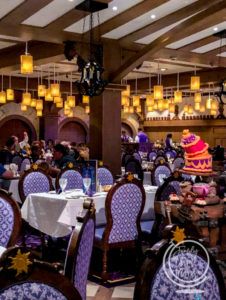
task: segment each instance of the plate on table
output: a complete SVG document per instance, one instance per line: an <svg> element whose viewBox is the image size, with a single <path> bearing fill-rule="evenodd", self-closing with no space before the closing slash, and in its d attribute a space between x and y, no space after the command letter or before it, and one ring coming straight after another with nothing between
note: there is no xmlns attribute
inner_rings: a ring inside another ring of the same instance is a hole
<svg viewBox="0 0 226 300"><path fill-rule="evenodd" d="M157 190L158 188L158 186L157 186L143 185L143 186L145 190L145 191L149 192L153 192Z"/></svg>
<svg viewBox="0 0 226 300"><path fill-rule="evenodd" d="M107 194L107 192L103 192L105 191L101 192L98 192L93 195L94 197L97 196L103 196Z"/></svg>
<svg viewBox="0 0 226 300"><path fill-rule="evenodd" d="M0 258L5 251L6 250L8 250L4 247L0 246Z"/></svg>

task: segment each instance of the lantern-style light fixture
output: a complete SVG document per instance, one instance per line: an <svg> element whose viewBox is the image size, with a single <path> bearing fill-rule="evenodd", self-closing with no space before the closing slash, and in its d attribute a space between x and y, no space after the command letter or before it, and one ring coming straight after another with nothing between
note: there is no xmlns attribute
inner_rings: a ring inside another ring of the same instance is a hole
<svg viewBox="0 0 226 300"><path fill-rule="evenodd" d="M130 114L134 113L134 108L135 107L131 106L129 108L129 113L132 113Z"/></svg>
<svg viewBox="0 0 226 300"><path fill-rule="evenodd" d="M43 110L43 100L39 99L36 101L36 110L38 111L39 110Z"/></svg>
<svg viewBox="0 0 226 300"><path fill-rule="evenodd" d="M163 86L161 84L161 76L159 72L158 74L158 78L157 85L155 85L153 89L154 89L154 98L155 100L159 100L163 99Z"/></svg>
<svg viewBox="0 0 226 300"><path fill-rule="evenodd" d="M148 106L147 109L148 112L153 112L154 111L154 107L152 106Z"/></svg>
<svg viewBox="0 0 226 300"><path fill-rule="evenodd" d="M154 105L154 95L152 94L148 95L146 95L146 106L149 106L147 107L152 106Z"/></svg>
<svg viewBox="0 0 226 300"><path fill-rule="evenodd" d="M136 107L140 106L140 96L136 95L133 95L132 98L133 106Z"/></svg>
<svg viewBox="0 0 226 300"><path fill-rule="evenodd" d="M28 92L28 76L26 76L26 88L25 93L22 94L22 104L28 106L30 106L31 102L31 93Z"/></svg>
<svg viewBox="0 0 226 300"><path fill-rule="evenodd" d="M185 113L188 113L188 106L189 105L185 104L183 110Z"/></svg>
<svg viewBox="0 0 226 300"><path fill-rule="evenodd" d="M28 44L26 41L25 54L20 56L21 66L21 74L29 74L33 73L33 58L28 52Z"/></svg>
<svg viewBox="0 0 226 300"><path fill-rule="evenodd" d="M141 113L142 111L141 105L140 105L136 107L136 111L137 113Z"/></svg>
<svg viewBox="0 0 226 300"><path fill-rule="evenodd" d="M200 111L200 104L201 103L197 102L195 104L195 110Z"/></svg>
<svg viewBox="0 0 226 300"><path fill-rule="evenodd" d="M90 106L88 104L85 108L85 113L88 114L90 113Z"/></svg>
<svg viewBox="0 0 226 300"><path fill-rule="evenodd" d="M11 75L10 73L9 80L9 87L6 91L6 99L9 101L13 101L14 99L14 91L11 87Z"/></svg>
<svg viewBox="0 0 226 300"><path fill-rule="evenodd" d="M41 66L40 81L39 83L38 81L38 97L45 97L46 90L46 86L43 84L42 79L42 68Z"/></svg>
<svg viewBox="0 0 226 300"><path fill-rule="evenodd" d="M31 101L30 106L32 107L36 107L37 100L34 98L32 98Z"/></svg>
<svg viewBox="0 0 226 300"><path fill-rule="evenodd" d="M85 95L83 95L82 98L82 103L85 104L89 104L90 100L89 96Z"/></svg>
<svg viewBox="0 0 226 300"><path fill-rule="evenodd" d="M218 106L218 105L217 101L213 99L211 103L211 110L217 110Z"/></svg>
<svg viewBox="0 0 226 300"><path fill-rule="evenodd" d="M200 88L200 77L198 76L196 76L196 65L195 68L194 76L191 76L190 89L194 91L197 90L201 89Z"/></svg>
<svg viewBox="0 0 226 300"><path fill-rule="evenodd" d="M56 102L56 107L59 108L63 108L64 107L64 103L62 98L59 99L62 99L58 102Z"/></svg>
<svg viewBox="0 0 226 300"><path fill-rule="evenodd" d="M43 113L42 110L38 110L37 109L36 114L38 117L42 117Z"/></svg>
<svg viewBox="0 0 226 300"><path fill-rule="evenodd" d="M201 94L200 92L196 92L194 95L194 102L197 103L201 103L202 99Z"/></svg>
<svg viewBox="0 0 226 300"><path fill-rule="evenodd" d="M6 103L6 94L4 90L3 89L3 73L2 75L2 82L1 80L2 88L0 94L0 104L2 104Z"/></svg>
<svg viewBox="0 0 226 300"><path fill-rule="evenodd" d="M22 103L21 104L21 111L27 111L27 106Z"/></svg>
<svg viewBox="0 0 226 300"><path fill-rule="evenodd" d="M55 63L54 66L54 83L51 84L50 87L51 96L54 97L58 97L60 94L60 87L59 83L56 83L55 72Z"/></svg>
<svg viewBox="0 0 226 300"><path fill-rule="evenodd" d="M45 101L50 101L48 102L53 101L53 98L51 93L51 89L49 88L46 89L45 97Z"/></svg>
<svg viewBox="0 0 226 300"><path fill-rule="evenodd" d="M175 103L182 103L182 91L179 90L179 72L177 75L177 89L178 90L174 91L174 99Z"/></svg>
<svg viewBox="0 0 226 300"><path fill-rule="evenodd" d="M205 106L206 105L202 104L200 106L200 112L203 113L205 112Z"/></svg>
<svg viewBox="0 0 226 300"><path fill-rule="evenodd" d="M193 114L193 109L192 105L189 105L188 108L188 114Z"/></svg>
<svg viewBox="0 0 226 300"><path fill-rule="evenodd" d="M70 108L71 106L71 108L76 106L76 101L75 96L72 95L72 74L71 72L70 83L70 94L71 95L67 96L67 101Z"/></svg>
<svg viewBox="0 0 226 300"><path fill-rule="evenodd" d="M128 99L130 96L130 85L126 85L126 90L121 91L121 104L122 106L127 105L128 101Z"/></svg>

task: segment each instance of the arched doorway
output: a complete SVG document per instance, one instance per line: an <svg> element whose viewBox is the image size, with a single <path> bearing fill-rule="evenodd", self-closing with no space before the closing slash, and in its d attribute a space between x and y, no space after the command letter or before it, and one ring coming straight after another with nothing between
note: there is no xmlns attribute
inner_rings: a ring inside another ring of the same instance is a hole
<svg viewBox="0 0 226 300"><path fill-rule="evenodd" d="M67 120L63 121L60 125L58 133L58 137L59 141L67 141L79 143L87 143L87 130L86 126L76 119L74 118L75 119Z"/></svg>
<svg viewBox="0 0 226 300"><path fill-rule="evenodd" d="M121 125L121 131L124 130L128 136L129 136L133 138L134 134L132 128L126 123L122 122Z"/></svg>
<svg viewBox="0 0 226 300"><path fill-rule="evenodd" d="M30 142L37 139L37 135L34 127L30 121L23 117L14 115L15 116L10 116L5 118L0 121L0 133L1 131L0 138L0 147L4 146L8 138L13 135L17 136L19 138L19 142L23 140L23 133L25 130L28 134L29 138L29 142Z"/></svg>

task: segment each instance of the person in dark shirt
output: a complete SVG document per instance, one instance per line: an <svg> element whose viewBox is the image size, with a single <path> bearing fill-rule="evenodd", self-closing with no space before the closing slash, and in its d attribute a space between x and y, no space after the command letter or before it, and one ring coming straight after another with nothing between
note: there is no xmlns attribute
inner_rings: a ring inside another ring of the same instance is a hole
<svg viewBox="0 0 226 300"><path fill-rule="evenodd" d="M11 136L6 142L5 146L0 152L0 163L3 164L3 165L12 163L12 160L14 156L15 152L15 140L14 136Z"/></svg>
<svg viewBox="0 0 226 300"><path fill-rule="evenodd" d="M56 167L60 169L64 168L70 162L75 163L75 159L68 153L68 150L64 145L60 144L56 144L53 149L53 157L55 164Z"/></svg>

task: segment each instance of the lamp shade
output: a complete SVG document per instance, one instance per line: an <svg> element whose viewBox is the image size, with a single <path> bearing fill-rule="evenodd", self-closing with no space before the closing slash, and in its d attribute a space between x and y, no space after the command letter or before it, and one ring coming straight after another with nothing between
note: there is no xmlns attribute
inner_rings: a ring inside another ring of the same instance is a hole
<svg viewBox="0 0 226 300"><path fill-rule="evenodd" d="M165 110L168 110L169 108L169 103L167 99L164 99L163 102L163 106Z"/></svg>
<svg viewBox="0 0 226 300"><path fill-rule="evenodd" d="M206 100L206 109L211 109L211 104L212 100L209 96Z"/></svg>
<svg viewBox="0 0 226 300"><path fill-rule="evenodd" d="M20 56L21 66L21 74L28 74L33 73L33 57L29 54L25 54Z"/></svg>
<svg viewBox="0 0 226 300"><path fill-rule="evenodd" d="M56 107L59 108L63 108L64 106L63 99L61 98L60 97L61 101L56 103Z"/></svg>
<svg viewBox="0 0 226 300"><path fill-rule="evenodd" d="M60 85L58 83L54 83L50 85L51 96L54 97L56 97L60 95Z"/></svg>
<svg viewBox="0 0 226 300"><path fill-rule="evenodd" d="M210 110L210 115L214 116L217 115L217 111L213 109Z"/></svg>
<svg viewBox="0 0 226 300"><path fill-rule="evenodd" d="M43 100L39 99L36 101L36 110L38 111L39 110L43 110Z"/></svg>
<svg viewBox="0 0 226 300"><path fill-rule="evenodd" d="M38 85L38 97L44 97L46 92L46 86L44 85Z"/></svg>
<svg viewBox="0 0 226 300"><path fill-rule="evenodd" d="M154 88L154 99L157 100L163 99L163 86L161 85L155 85Z"/></svg>
<svg viewBox="0 0 226 300"><path fill-rule="evenodd" d="M195 92L194 98L194 102L197 103L201 103L202 97L201 98L201 93L197 92L196 94Z"/></svg>
<svg viewBox="0 0 226 300"><path fill-rule="evenodd" d="M188 114L193 114L193 108L190 104L188 107Z"/></svg>
<svg viewBox="0 0 226 300"><path fill-rule="evenodd" d="M127 85L126 90L124 90L121 92L121 96L131 97L130 96L130 85Z"/></svg>
<svg viewBox="0 0 226 300"><path fill-rule="evenodd" d="M140 105L136 107L136 111L137 113L141 113L142 111L141 106Z"/></svg>
<svg viewBox="0 0 226 300"><path fill-rule="evenodd" d="M26 92L22 94L22 104L28 106L30 106L31 102L31 93Z"/></svg>
<svg viewBox="0 0 226 300"><path fill-rule="evenodd" d="M125 113L129 113L129 107L128 106L124 106L123 111Z"/></svg>
<svg viewBox="0 0 226 300"><path fill-rule="evenodd" d="M134 108L135 107L131 106L129 108L129 113L134 113Z"/></svg>
<svg viewBox="0 0 226 300"><path fill-rule="evenodd" d="M5 91L2 90L0 93L0 103L2 104L6 103L6 95Z"/></svg>
<svg viewBox="0 0 226 300"><path fill-rule="evenodd" d="M169 111L170 113L174 113L175 111L175 104L173 103L169 103Z"/></svg>
<svg viewBox="0 0 226 300"><path fill-rule="evenodd" d="M153 107L155 111L156 110L158 109L158 104L156 100Z"/></svg>
<svg viewBox="0 0 226 300"><path fill-rule="evenodd" d="M75 102L75 96L69 95L68 97L67 95L67 100L69 107L75 107L76 103Z"/></svg>
<svg viewBox="0 0 226 300"><path fill-rule="evenodd" d="M125 96L121 96L121 104L122 106L126 105L127 101L127 98L129 97Z"/></svg>
<svg viewBox="0 0 226 300"><path fill-rule="evenodd" d="M90 112L90 106L86 106L85 109L85 113L89 114Z"/></svg>
<svg viewBox="0 0 226 300"><path fill-rule="evenodd" d="M21 111L27 111L27 106L21 103Z"/></svg>
<svg viewBox="0 0 226 300"><path fill-rule="evenodd" d="M47 89L46 90L45 97L45 101L53 101L53 98L51 93L51 89L49 88Z"/></svg>
<svg viewBox="0 0 226 300"><path fill-rule="evenodd" d="M41 117L43 113L42 114L42 110L37 110L36 113L38 117Z"/></svg>
<svg viewBox="0 0 226 300"><path fill-rule="evenodd" d="M73 114L73 110L71 109L67 116L69 117L73 117L74 115Z"/></svg>
<svg viewBox="0 0 226 300"><path fill-rule="evenodd" d="M54 102L55 104L61 102L62 100L63 99L59 96L55 97L54 98Z"/></svg>
<svg viewBox="0 0 226 300"><path fill-rule="evenodd" d="M174 91L174 102L177 103L181 103L182 101L182 91L176 90L178 91Z"/></svg>
<svg viewBox="0 0 226 300"><path fill-rule="evenodd" d="M161 111L163 111L164 107L163 106L163 99L161 99L157 102L158 106L158 109Z"/></svg>
<svg viewBox="0 0 226 300"><path fill-rule="evenodd" d="M9 101L13 101L14 99L14 90L9 88L6 90L6 99Z"/></svg>
<svg viewBox="0 0 226 300"><path fill-rule="evenodd" d="M90 101L89 96L85 95L84 95L82 97L82 103L85 104L89 104L89 99Z"/></svg>
<svg viewBox="0 0 226 300"><path fill-rule="evenodd" d="M153 112L154 110L153 106L148 106L147 109L148 112Z"/></svg>
<svg viewBox="0 0 226 300"><path fill-rule="evenodd" d="M33 99L32 97L30 105L32 107L36 107L37 101L34 97Z"/></svg>
<svg viewBox="0 0 226 300"><path fill-rule="evenodd" d="M199 90L200 88L200 77L198 76L191 76L191 80L190 87L191 90Z"/></svg>
<svg viewBox="0 0 226 300"><path fill-rule="evenodd" d="M146 95L146 105L149 106L153 106L154 104L154 95L152 94L150 95Z"/></svg>
<svg viewBox="0 0 226 300"><path fill-rule="evenodd" d="M200 103L195 103L195 110L200 111Z"/></svg>
<svg viewBox="0 0 226 300"><path fill-rule="evenodd" d="M185 103L183 111L186 113L188 113L188 105L186 104Z"/></svg>
<svg viewBox="0 0 226 300"><path fill-rule="evenodd" d="M214 100L212 100L211 105L211 110L217 110L218 106L218 103Z"/></svg>
<svg viewBox="0 0 226 300"><path fill-rule="evenodd" d="M140 105L140 96L136 95L133 95L132 99L133 103L133 106L136 107Z"/></svg>
<svg viewBox="0 0 226 300"><path fill-rule="evenodd" d="M202 104L200 106L200 111L201 113L205 112L205 106L206 105Z"/></svg>

